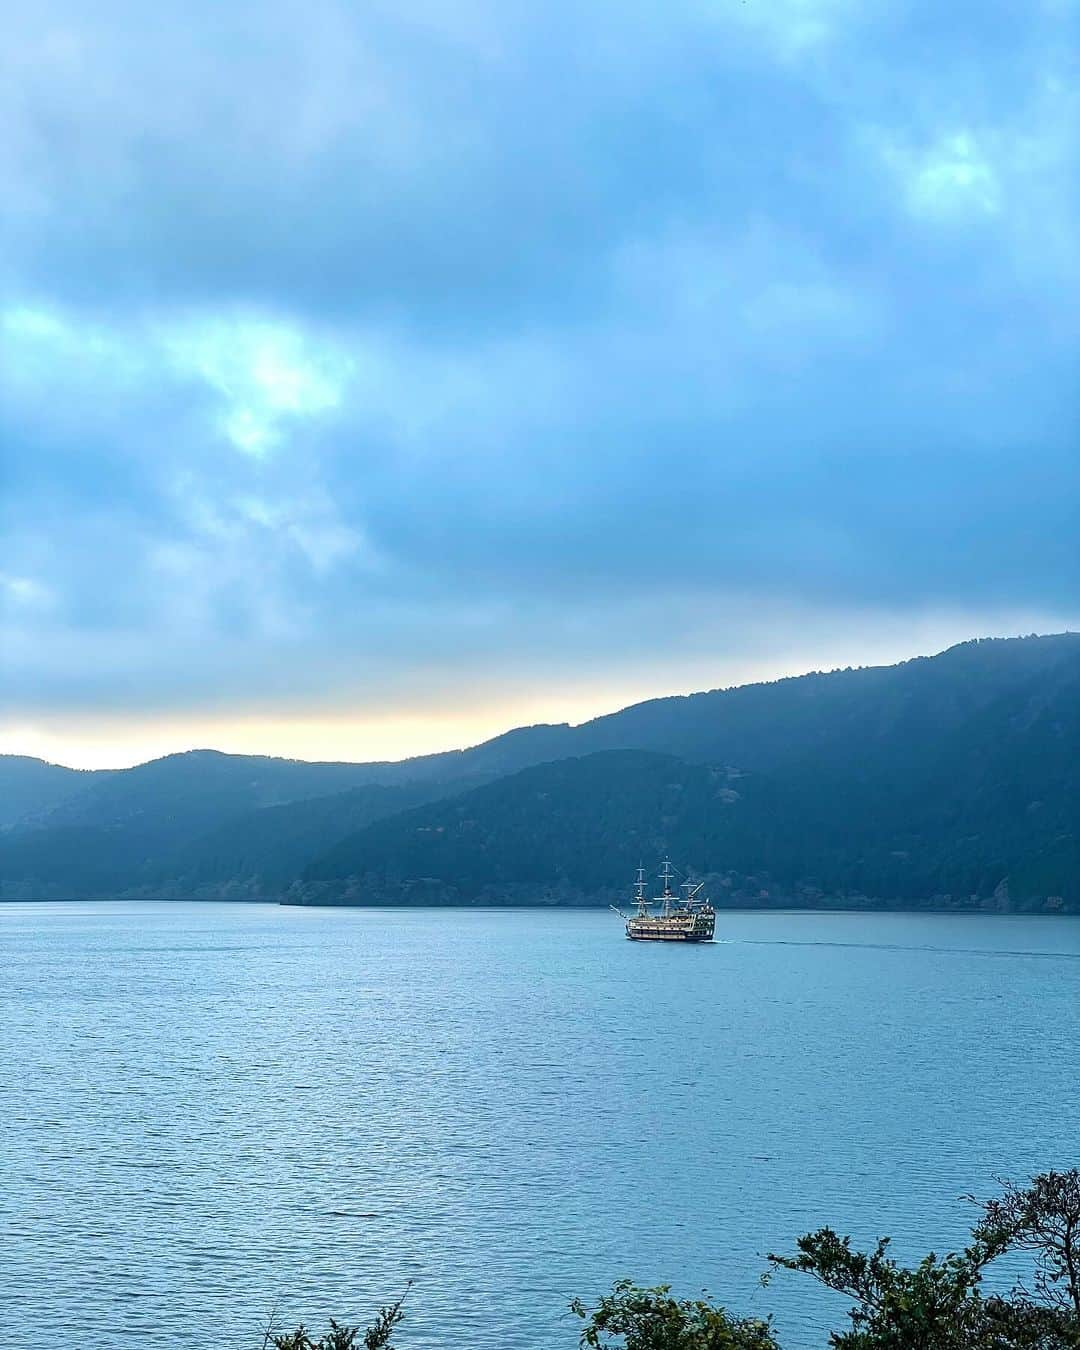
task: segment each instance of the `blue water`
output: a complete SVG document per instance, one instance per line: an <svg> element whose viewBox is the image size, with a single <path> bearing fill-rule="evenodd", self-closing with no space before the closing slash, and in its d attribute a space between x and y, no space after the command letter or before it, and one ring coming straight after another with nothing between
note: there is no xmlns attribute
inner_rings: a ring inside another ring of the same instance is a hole
<svg viewBox="0 0 1080 1350"><path fill-rule="evenodd" d="M106 903L0 906L3 1218L0 1288L8 1346L257 1347L270 1309L284 1322L363 1316L413 1281L399 1347L547 1350L576 1346L577 1326L564 1312L572 1295L595 1296L621 1274L712 1293L742 1313L774 1311L783 1344L793 1350L823 1345L845 1304L793 1274L760 1289L763 1253L826 1221L864 1241L889 1232L902 1256L962 1243L970 1213L960 1194L993 1192L995 1178L1080 1162L1080 919L823 914L720 914L716 945L688 948L627 943L611 913L308 910L217 904Z"/></svg>

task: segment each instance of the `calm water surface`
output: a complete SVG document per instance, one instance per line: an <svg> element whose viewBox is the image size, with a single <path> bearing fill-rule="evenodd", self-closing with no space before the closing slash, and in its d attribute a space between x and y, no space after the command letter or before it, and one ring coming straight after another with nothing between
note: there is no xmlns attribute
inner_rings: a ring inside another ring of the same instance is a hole
<svg viewBox="0 0 1080 1350"><path fill-rule="evenodd" d="M0 906L3 1216L0 1287L9 1347L65 1342L94 1347L255 1347L268 1310L321 1325L328 1314L361 1317L413 1280L401 1349L548 1350L577 1345L567 1299L597 1294L621 1274L711 1292L742 1312L775 1311L785 1347L820 1347L845 1306L791 1275L760 1290L761 1254L826 1221L864 1241L889 1232L903 1256L962 1242L970 1215L959 1194L994 1190L993 1178L1080 1162L1080 919L721 913L717 945L687 948L626 943L611 913L296 910L267 906L105 903Z"/></svg>

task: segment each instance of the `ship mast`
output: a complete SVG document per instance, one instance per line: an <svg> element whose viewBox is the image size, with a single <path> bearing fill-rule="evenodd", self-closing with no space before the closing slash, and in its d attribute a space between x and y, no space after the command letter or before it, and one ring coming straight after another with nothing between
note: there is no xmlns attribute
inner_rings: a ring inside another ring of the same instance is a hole
<svg viewBox="0 0 1080 1350"><path fill-rule="evenodd" d="M674 874L670 860L665 858L659 875L665 884L661 898L663 902L663 914L666 918L670 911L670 903L674 896L670 884Z"/></svg>
<svg viewBox="0 0 1080 1350"><path fill-rule="evenodd" d="M704 882L695 884L689 881L682 884L681 889L686 891L685 906L690 909L695 898L703 888Z"/></svg>
<svg viewBox="0 0 1080 1350"><path fill-rule="evenodd" d="M637 905L639 915L643 915L647 914L646 883L644 867L640 863L637 872L637 877L635 883L635 894L634 898Z"/></svg>

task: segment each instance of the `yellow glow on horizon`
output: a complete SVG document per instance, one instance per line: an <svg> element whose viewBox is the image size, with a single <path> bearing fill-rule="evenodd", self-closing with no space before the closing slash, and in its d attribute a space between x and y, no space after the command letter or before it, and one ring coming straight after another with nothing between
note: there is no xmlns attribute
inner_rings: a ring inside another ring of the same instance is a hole
<svg viewBox="0 0 1080 1350"><path fill-rule="evenodd" d="M181 751L209 748L225 752L322 761L358 762L400 759L472 746L519 726L547 722L580 722L655 695L654 689L600 696L522 699L462 709L452 713L433 710L370 712L359 716L345 711L248 715L132 718L116 716L42 721L0 727L0 752L32 756L76 768L122 768Z"/></svg>
<svg viewBox="0 0 1080 1350"><path fill-rule="evenodd" d="M812 640L793 632L786 648L777 640L767 656L759 649L737 657L704 651L671 650L627 663L624 679L613 679L610 669L561 673L557 680L550 672L461 681L450 687L415 692L411 697L369 695L347 706L295 707L179 712L67 713L0 722L0 753L32 756L77 768L122 768L193 748L300 759L359 762L398 759L472 746L516 727L545 723L580 723L644 700L852 666L891 664L918 655L930 655L975 634L1009 636L1031 631L1052 632L1077 627L1058 618L1038 624L1003 617L996 623L972 621L971 616L925 615L921 622L867 622L864 626L845 624L842 631L818 631Z"/></svg>

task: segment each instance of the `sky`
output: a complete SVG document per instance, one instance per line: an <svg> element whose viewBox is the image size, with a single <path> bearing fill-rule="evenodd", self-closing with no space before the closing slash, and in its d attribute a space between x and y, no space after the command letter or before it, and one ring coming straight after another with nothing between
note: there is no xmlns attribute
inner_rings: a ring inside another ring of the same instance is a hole
<svg viewBox="0 0 1080 1350"><path fill-rule="evenodd" d="M1080 0L590 0L263 0L15 1L0 58L0 749L82 766L120 765L197 745L311 758L381 759L471 743L518 723L583 719L643 697L932 652L967 637L1080 628Z"/></svg>

